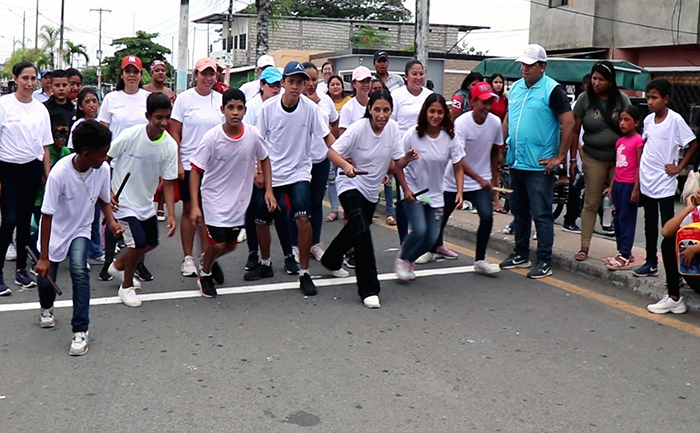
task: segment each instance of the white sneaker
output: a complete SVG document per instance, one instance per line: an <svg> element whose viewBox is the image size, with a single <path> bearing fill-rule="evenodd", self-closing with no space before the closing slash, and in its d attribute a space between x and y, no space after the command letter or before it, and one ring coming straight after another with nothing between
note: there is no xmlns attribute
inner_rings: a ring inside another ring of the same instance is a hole
<svg viewBox="0 0 700 433"><path fill-rule="evenodd" d="M88 265L91 264L104 264L105 262L105 256L103 253L101 256L94 258L89 258L88 261Z"/></svg>
<svg viewBox="0 0 700 433"><path fill-rule="evenodd" d="M9 245L5 256L5 260L10 261L16 261L17 257L17 252L16 247L14 243L10 243Z"/></svg>
<svg viewBox="0 0 700 433"><path fill-rule="evenodd" d="M484 260L479 260L474 263L474 268L475 272L480 274L487 275L492 275L500 272L500 266L496 264L490 263Z"/></svg>
<svg viewBox="0 0 700 433"><path fill-rule="evenodd" d="M55 320L53 313L53 309L52 308L48 309L41 309L40 316L40 328L52 328L56 325Z"/></svg>
<svg viewBox="0 0 700 433"><path fill-rule="evenodd" d="M292 246L292 252L296 263L300 263L300 257L299 250L298 246Z"/></svg>
<svg viewBox="0 0 700 433"><path fill-rule="evenodd" d="M647 305L647 309L652 313L659 314L664 314L670 312L676 314L681 314L686 312L687 308L683 301L683 297L679 297L679 301L674 301L668 294L663 296L661 300L656 303Z"/></svg>
<svg viewBox="0 0 700 433"><path fill-rule="evenodd" d="M247 239L247 234L246 229L241 229L237 238L237 243L240 243L238 244L245 242Z"/></svg>
<svg viewBox="0 0 700 433"><path fill-rule="evenodd" d="M346 270L342 268L339 269L331 272L334 277L340 278L344 278L349 277L349 272Z"/></svg>
<svg viewBox="0 0 700 433"><path fill-rule="evenodd" d="M118 270L115 266L114 262L112 262L109 267L108 270L108 274L116 278L121 282L119 283L123 283L124 279L124 271L122 270ZM137 278L134 277L132 282L133 286L137 288L141 288L142 286L140 282Z"/></svg>
<svg viewBox="0 0 700 433"><path fill-rule="evenodd" d="M88 352L89 342L89 330L84 332L77 332L73 334L73 336L69 352L69 356L79 356L83 355Z"/></svg>
<svg viewBox="0 0 700 433"><path fill-rule="evenodd" d="M366 297L363 301L363 304L368 308L373 309L377 309L381 307L380 301L378 296L376 295Z"/></svg>
<svg viewBox="0 0 700 433"><path fill-rule="evenodd" d="M118 293L121 300L126 306L133 307L139 307L142 305L142 301L138 298L135 291L133 287L127 288L126 289L120 286Z"/></svg>
<svg viewBox="0 0 700 433"><path fill-rule="evenodd" d="M320 262L323 255L325 251L324 250L323 246L319 243L312 246L310 250L311 257L315 259Z"/></svg>
<svg viewBox="0 0 700 433"><path fill-rule="evenodd" d="M183 276L188 277L197 277L198 275L196 266L193 257L189 255L184 257L181 266L181 272Z"/></svg>
<svg viewBox="0 0 700 433"><path fill-rule="evenodd" d="M398 257L395 259L394 270L399 280L404 281L409 281L411 278L411 264L409 261L401 259Z"/></svg>
<svg viewBox="0 0 700 433"><path fill-rule="evenodd" d="M415 264L425 264L431 262L435 260L435 257L431 252L427 252L417 258L415 262Z"/></svg>

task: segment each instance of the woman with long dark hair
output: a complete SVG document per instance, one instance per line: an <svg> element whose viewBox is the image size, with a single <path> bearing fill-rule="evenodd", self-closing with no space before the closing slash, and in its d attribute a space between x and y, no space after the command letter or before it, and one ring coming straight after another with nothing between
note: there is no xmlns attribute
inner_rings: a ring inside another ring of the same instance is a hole
<svg viewBox="0 0 700 433"><path fill-rule="evenodd" d="M470 92L476 83L483 82L484 78L482 74L478 72L472 72L467 75L461 84L460 89L453 95L451 104L450 115L453 121L462 114L470 110Z"/></svg>
<svg viewBox="0 0 700 433"><path fill-rule="evenodd" d="M583 126L583 137L582 160L586 192L581 221L581 243L579 252L574 257L579 261L586 260L588 256L592 235L606 182L610 180L615 167L616 153L615 144L622 135L619 126L619 112L631 104L629 98L619 90L616 82L614 65L608 61L599 61L592 67L590 83L586 92L580 95L574 108L575 125L575 136L579 136L580 131ZM571 166L576 164L575 155L570 155Z"/></svg>

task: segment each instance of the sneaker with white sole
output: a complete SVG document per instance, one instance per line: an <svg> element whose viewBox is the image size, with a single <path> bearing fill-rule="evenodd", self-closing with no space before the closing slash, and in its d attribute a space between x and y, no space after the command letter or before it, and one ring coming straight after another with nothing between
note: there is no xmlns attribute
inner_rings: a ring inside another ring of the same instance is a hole
<svg viewBox="0 0 700 433"><path fill-rule="evenodd" d="M117 278L122 284L124 281L124 271L122 270L118 270L116 267L114 262L112 262L109 267L108 270L108 274L115 278ZM137 288L141 288L142 286L140 282L135 276L132 281L133 286Z"/></svg>
<svg viewBox="0 0 700 433"><path fill-rule="evenodd" d="M348 271L342 268L340 268L340 269L332 271L332 275L335 277L340 278L345 278L350 276L348 275L350 275Z"/></svg>
<svg viewBox="0 0 700 433"><path fill-rule="evenodd" d="M316 244L311 247L310 252L311 257L315 259L320 262L323 255L325 251L324 250L323 246L319 243L320 244Z"/></svg>
<svg viewBox="0 0 700 433"><path fill-rule="evenodd" d="M679 297L678 301L674 301L668 294L666 294L657 302L653 304L649 304L647 308L649 312L657 314L664 314L670 312L676 314L682 314L686 312L687 308L684 302L683 297Z"/></svg>
<svg viewBox="0 0 700 433"><path fill-rule="evenodd" d="M129 307L139 307L142 305L142 301L138 297L135 292L134 287L124 288L121 285L118 292L119 297L124 304Z"/></svg>
<svg viewBox="0 0 700 433"><path fill-rule="evenodd" d="M434 254L435 257L444 259L449 260L456 260L459 256L458 254L444 246L445 245L440 245L436 250Z"/></svg>
<svg viewBox="0 0 700 433"><path fill-rule="evenodd" d="M394 264L394 270L399 280L404 281L409 281L411 278L411 262L397 257Z"/></svg>
<svg viewBox="0 0 700 433"><path fill-rule="evenodd" d="M503 230L502 228L502 233L507 234L505 235L510 235L514 233L514 229L509 225L507 225Z"/></svg>
<svg viewBox="0 0 700 433"><path fill-rule="evenodd" d="M490 263L484 260L479 260L474 262L474 272L485 275L492 275L500 272L500 267L496 264Z"/></svg>
<svg viewBox="0 0 700 433"><path fill-rule="evenodd" d="M292 246L292 251L294 259L296 263L300 263L300 255L298 246Z"/></svg>
<svg viewBox="0 0 700 433"><path fill-rule="evenodd" d="M53 328L56 324L53 312L53 307L48 309L41 309L40 316L40 328Z"/></svg>
<svg viewBox="0 0 700 433"><path fill-rule="evenodd" d="M97 264L95 265L104 264L105 262L105 254L103 254L97 257L91 258L88 259L88 264Z"/></svg>
<svg viewBox="0 0 700 433"><path fill-rule="evenodd" d="M241 229L237 238L237 243L240 244L246 241L247 239L247 234L246 229Z"/></svg>
<svg viewBox="0 0 700 433"><path fill-rule="evenodd" d="M417 258L415 262L415 264L425 264L431 262L435 260L435 258L434 254L430 252L427 252Z"/></svg>
<svg viewBox="0 0 700 433"><path fill-rule="evenodd" d="M83 332L74 332L69 351L69 356L79 356L83 355L88 352L89 344L89 331Z"/></svg>
<svg viewBox="0 0 700 433"><path fill-rule="evenodd" d="M376 295L366 297L363 301L363 304L368 308L373 309L377 309L381 307L380 300L378 296Z"/></svg>
<svg viewBox="0 0 700 433"><path fill-rule="evenodd" d="M9 243L8 248L5 256L5 260L8 261L16 261L17 257L17 252L16 247L14 243Z"/></svg>
<svg viewBox="0 0 700 433"><path fill-rule="evenodd" d="M529 268L531 265L531 261L528 259L519 255L519 254L512 253L504 260L499 265L501 269L525 268Z"/></svg>
<svg viewBox="0 0 700 433"><path fill-rule="evenodd" d="M181 266L181 274L186 277L197 277L198 275L196 266L193 257L189 255L184 257Z"/></svg>
<svg viewBox="0 0 700 433"><path fill-rule="evenodd" d="M36 282L30 277L25 269L17 269L15 275L15 284L25 289L28 289L36 286Z"/></svg>
<svg viewBox="0 0 700 433"><path fill-rule="evenodd" d="M538 262L535 267L528 272L527 278L535 279L539 279L547 277L552 275L552 271L551 264L544 262Z"/></svg>

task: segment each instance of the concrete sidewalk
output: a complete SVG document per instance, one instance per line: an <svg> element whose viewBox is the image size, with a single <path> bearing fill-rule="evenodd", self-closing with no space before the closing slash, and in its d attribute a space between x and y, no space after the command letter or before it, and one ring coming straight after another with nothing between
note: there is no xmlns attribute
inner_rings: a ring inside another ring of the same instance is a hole
<svg viewBox="0 0 700 433"><path fill-rule="evenodd" d="M576 261L574 256L580 247L580 235L564 232L561 225L555 224L555 233L553 253L553 269L555 277L558 270L564 270L583 275L591 278L591 284L598 284L602 282L640 293L650 298L650 302L654 302L667 293L665 285L665 275L659 249L659 277L634 277L632 270L622 271L609 271L602 260L603 258L616 255L617 251L615 238L597 234L593 235L588 259L582 262ZM455 210L452 214L445 230L445 238L449 242L451 238L475 242L479 219L477 215L468 210ZM504 259L513 251L514 237L503 233L502 229L512 221L512 215L495 213L493 229L490 240L487 255ZM689 309L700 311L700 295L685 287L680 290ZM641 267L646 256L644 245L637 241L633 249L636 265ZM535 260L537 241L532 240L531 245L531 260ZM377 209L378 213L384 214L385 210L384 200L380 199ZM640 209L638 219L643 221L643 210Z"/></svg>

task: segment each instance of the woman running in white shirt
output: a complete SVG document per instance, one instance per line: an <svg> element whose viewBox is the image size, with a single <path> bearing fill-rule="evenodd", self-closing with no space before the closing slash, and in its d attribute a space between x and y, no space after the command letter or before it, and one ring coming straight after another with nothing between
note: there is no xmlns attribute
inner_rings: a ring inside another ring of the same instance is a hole
<svg viewBox="0 0 700 433"><path fill-rule="evenodd" d="M465 155L463 150L456 141L453 124L449 115L447 104L442 95L433 93L427 97L419 114L417 127L408 131L403 138L403 149L408 157L395 161L395 173L403 190L405 199L403 205L412 230L405 239L395 262L395 272L401 281L416 279L413 270L415 260L430 249L438 238L444 206L449 206L443 200L443 179L448 163L452 163L452 170L457 181L458 194L453 199L457 206L462 205L462 193L463 173L461 162ZM429 190L417 197L413 194L424 189Z"/></svg>
<svg viewBox="0 0 700 433"><path fill-rule="evenodd" d="M369 100L365 117L351 125L346 131L331 147L328 152L328 158L342 170L336 181L340 200L349 220L329 246L320 262L329 270L336 271L342 267L344 253L354 247L356 255L356 275L359 295L367 308L380 308L380 301L378 296L380 289L370 229L376 204L379 198L379 186L385 177L394 160L402 157L403 153L400 142L398 126L390 117L392 110L392 98L388 91L382 89L372 94ZM356 175L363 170L366 174Z"/></svg>
<svg viewBox="0 0 700 433"><path fill-rule="evenodd" d="M339 135L342 135L345 130L353 123L364 117L369 99L371 84L370 84L372 75L370 70L364 66L359 66L353 70L352 77L352 84L354 95L348 102L344 104L340 112L339 129Z"/></svg>
<svg viewBox="0 0 700 433"><path fill-rule="evenodd" d="M186 277L197 277L198 273L193 257L193 246L196 228L192 223L190 216L191 206L189 188L191 167L190 160L200 143L204 134L212 128L221 125L223 121L223 115L221 111L222 101L222 94L215 92L213 88L217 81L217 65L215 60L205 57L197 61L194 72L195 87L189 89L178 96L173 107L170 123L170 133L178 144L178 171L180 196L183 203L183 208L180 224L181 239L184 257L181 266L181 274ZM199 228L201 251L206 251L208 244L205 222Z"/></svg>

